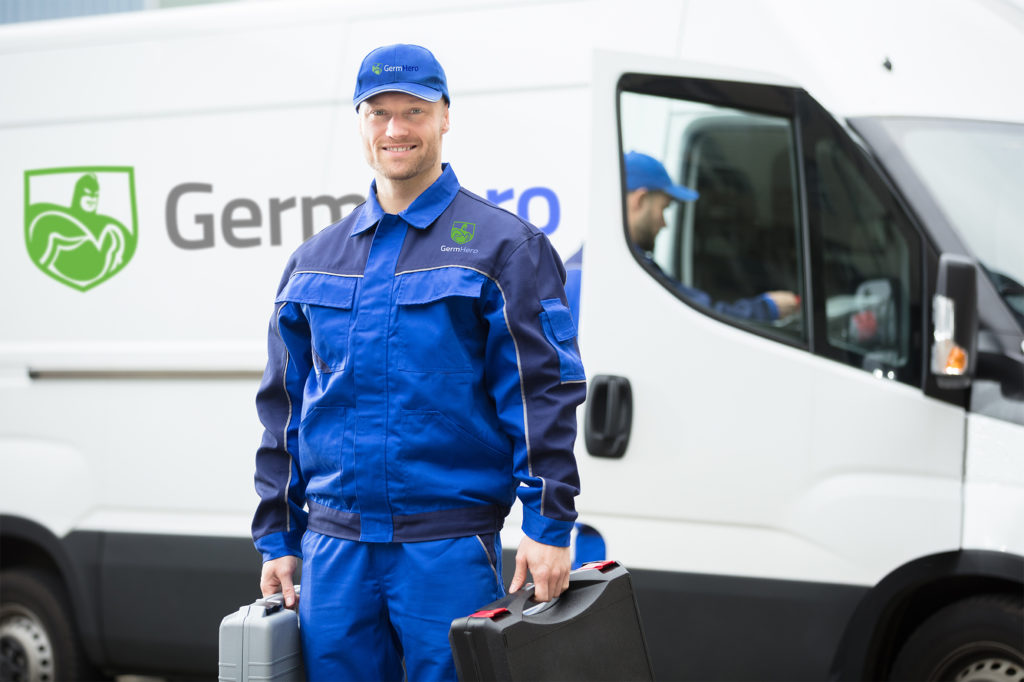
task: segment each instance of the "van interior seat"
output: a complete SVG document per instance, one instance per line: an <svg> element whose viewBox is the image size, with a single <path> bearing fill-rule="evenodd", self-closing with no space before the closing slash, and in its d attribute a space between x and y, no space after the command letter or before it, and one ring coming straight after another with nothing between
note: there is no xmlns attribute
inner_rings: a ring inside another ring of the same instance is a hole
<svg viewBox="0 0 1024 682"><path fill-rule="evenodd" d="M734 166L721 163L711 163L713 157L705 152L698 168L697 185L700 196L695 205L694 228L694 286L706 292L715 300L734 300L746 295L752 288L751 275L755 264L751 263L743 245L750 239L756 216L756 207L753 186L745 172Z"/></svg>

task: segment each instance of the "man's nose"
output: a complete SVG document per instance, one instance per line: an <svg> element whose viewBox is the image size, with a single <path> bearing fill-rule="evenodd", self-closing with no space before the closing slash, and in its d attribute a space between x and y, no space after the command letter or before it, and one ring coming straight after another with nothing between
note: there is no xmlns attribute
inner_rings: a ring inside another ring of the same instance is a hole
<svg viewBox="0 0 1024 682"><path fill-rule="evenodd" d="M404 124L399 116L392 116L389 121L386 130L386 132L389 137L396 138L404 136L407 132L407 128Z"/></svg>

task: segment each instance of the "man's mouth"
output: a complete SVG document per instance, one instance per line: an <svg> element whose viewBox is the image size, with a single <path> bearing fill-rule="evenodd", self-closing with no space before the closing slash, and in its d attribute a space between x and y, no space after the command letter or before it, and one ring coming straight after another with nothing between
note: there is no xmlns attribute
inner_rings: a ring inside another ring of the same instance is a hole
<svg viewBox="0 0 1024 682"><path fill-rule="evenodd" d="M390 146L384 147L384 151L395 152L405 152L414 149L414 145L408 145L404 146Z"/></svg>

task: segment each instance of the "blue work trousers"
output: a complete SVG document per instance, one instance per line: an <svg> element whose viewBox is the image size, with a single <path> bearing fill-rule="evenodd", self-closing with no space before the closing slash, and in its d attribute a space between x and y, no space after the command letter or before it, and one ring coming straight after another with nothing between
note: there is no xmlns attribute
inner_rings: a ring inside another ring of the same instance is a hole
<svg viewBox="0 0 1024 682"><path fill-rule="evenodd" d="M503 596L500 537L495 534L410 543L368 543L341 539L307 531L302 540L303 559L300 606L301 639L309 682L333 681L383 681L407 679L411 682L457 679L448 639L451 622Z"/></svg>

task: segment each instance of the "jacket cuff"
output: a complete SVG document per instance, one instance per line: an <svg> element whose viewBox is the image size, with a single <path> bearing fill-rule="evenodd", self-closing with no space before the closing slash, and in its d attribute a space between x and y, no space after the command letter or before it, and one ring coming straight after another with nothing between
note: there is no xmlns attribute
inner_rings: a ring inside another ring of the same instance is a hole
<svg viewBox="0 0 1024 682"><path fill-rule="evenodd" d="M769 312L768 320L773 320L780 319L779 310L773 299L765 292L758 297L764 301Z"/></svg>
<svg viewBox="0 0 1024 682"><path fill-rule="evenodd" d="M279 532L264 536L255 540L256 549L260 552L265 562L284 556L295 556L301 558L302 554L300 545L301 541L296 539L293 534L283 532Z"/></svg>
<svg viewBox="0 0 1024 682"><path fill-rule="evenodd" d="M530 508L523 506L523 520L522 529L524 533L532 539L543 544L567 548L570 544L571 533L574 526L574 521L561 521L544 517Z"/></svg>

